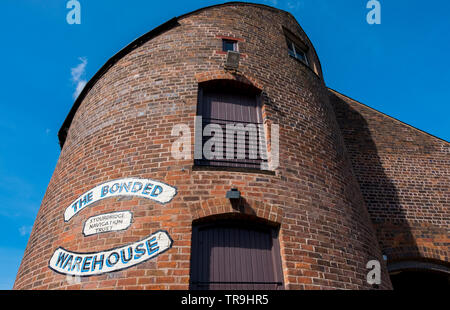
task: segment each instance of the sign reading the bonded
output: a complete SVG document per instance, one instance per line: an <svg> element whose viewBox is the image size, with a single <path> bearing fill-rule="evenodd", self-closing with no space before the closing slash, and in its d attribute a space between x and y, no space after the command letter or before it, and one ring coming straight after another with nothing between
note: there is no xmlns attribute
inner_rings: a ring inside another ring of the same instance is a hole
<svg viewBox="0 0 450 310"><path fill-rule="evenodd" d="M64 220L65 222L69 221L72 217L85 208L99 200L117 196L136 196L153 200L163 204L168 203L175 196L177 192L175 188L164 183L148 179L126 178L101 184L88 191L75 200L71 205L66 208L64 215Z"/></svg>
<svg viewBox="0 0 450 310"><path fill-rule="evenodd" d="M68 251L61 247L56 249L49 262L49 268L59 273L68 275L87 276L98 275L131 267L141 263L158 255L166 251L171 248L173 242L167 232L163 231L159 231L136 243L109 250L95 253L77 253Z"/></svg>
<svg viewBox="0 0 450 310"><path fill-rule="evenodd" d="M85 223L83 231L84 236L88 236L105 232L125 230L131 225L132 216L132 212L128 211L122 211L120 212L114 212L106 214L97 215L89 218Z"/></svg>

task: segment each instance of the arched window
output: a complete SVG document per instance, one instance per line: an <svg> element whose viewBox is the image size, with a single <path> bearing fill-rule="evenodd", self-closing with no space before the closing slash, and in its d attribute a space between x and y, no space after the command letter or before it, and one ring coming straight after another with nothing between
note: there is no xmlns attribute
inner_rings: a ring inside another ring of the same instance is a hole
<svg viewBox="0 0 450 310"><path fill-rule="evenodd" d="M402 290L406 291L417 290L446 290L450 289L450 268L442 263L418 261L401 261L388 264L388 268L392 284L394 290Z"/></svg>
<svg viewBox="0 0 450 310"><path fill-rule="evenodd" d="M199 91L197 115L201 117L201 127L196 127L196 142L196 150L202 153L196 156L195 165L202 166L249 168L261 169L263 162L267 164L267 156L261 108L260 90L250 85L231 80L213 80L199 84Z"/></svg>
<svg viewBox="0 0 450 310"><path fill-rule="evenodd" d="M245 221L225 220L193 225L191 263L190 288L196 290L217 289L228 290L232 289L257 290L274 290L283 288L281 261L278 237L278 229L268 226Z"/></svg>

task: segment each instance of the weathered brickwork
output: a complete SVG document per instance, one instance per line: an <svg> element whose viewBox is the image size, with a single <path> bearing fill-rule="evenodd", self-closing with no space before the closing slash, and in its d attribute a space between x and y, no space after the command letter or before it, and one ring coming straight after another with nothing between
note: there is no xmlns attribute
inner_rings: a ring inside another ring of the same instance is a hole
<svg viewBox="0 0 450 310"><path fill-rule="evenodd" d="M439 139L389 117L338 93L331 91L330 95L352 164L354 172L359 182L371 219L375 226L382 251L387 255L389 263L404 260L433 261L445 265L449 265L450 226L450 143Z"/></svg>
<svg viewBox="0 0 450 310"><path fill-rule="evenodd" d="M197 219L243 216L249 220L259 219L280 226L280 244L285 289L372 289L366 280L366 262L377 258L383 265L381 289L390 289L391 285L378 243L357 180L353 174L350 160L323 80L319 61L311 43L294 18L289 13L260 5L233 3L206 8L177 18L178 24L134 49L114 63L83 96L72 121L59 159L35 222L15 284L14 289L188 289L189 281L192 221ZM251 84L261 90L264 98L263 114L264 124L280 124L280 165L273 173L229 171L193 168L193 160L175 160L171 154L171 145L178 137L171 137L172 126L182 123L190 126L193 144L198 84L213 79L231 79ZM131 268L98 276L84 277L77 283L49 269L48 262L54 250L60 246L75 252L93 252L113 248L139 240L160 229L166 230L173 239L173 248L155 258ZM150 178L175 186L179 192L170 203L163 205L141 198L112 198L101 200L79 213L69 223L63 220L64 210L81 194L104 182L125 177ZM86 237L82 235L83 224L90 216L120 210L131 210L134 221L129 229ZM222 37L237 38L242 55L238 75L224 71L225 56L221 51ZM308 56L312 69L289 56L282 26L297 35L309 47ZM231 187L237 187L246 201L246 205L235 209L224 196Z"/></svg>

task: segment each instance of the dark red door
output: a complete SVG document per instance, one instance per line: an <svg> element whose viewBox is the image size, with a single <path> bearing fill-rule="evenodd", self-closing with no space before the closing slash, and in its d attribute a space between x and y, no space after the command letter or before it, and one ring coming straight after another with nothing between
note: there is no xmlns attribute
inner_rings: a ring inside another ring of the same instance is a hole
<svg viewBox="0 0 450 310"><path fill-rule="evenodd" d="M283 288L281 261L277 234L277 230L270 227L252 224L248 222L226 222L217 222L201 225L194 225L192 237L191 272L191 289L252 290L274 290Z"/></svg>

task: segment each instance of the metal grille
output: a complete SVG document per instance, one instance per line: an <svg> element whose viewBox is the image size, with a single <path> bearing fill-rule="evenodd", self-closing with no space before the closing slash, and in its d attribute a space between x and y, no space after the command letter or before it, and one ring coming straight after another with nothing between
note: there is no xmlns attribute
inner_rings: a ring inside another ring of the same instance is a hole
<svg viewBox="0 0 450 310"><path fill-rule="evenodd" d="M263 163L267 165L266 145L260 105L257 95L240 90L238 91L232 88L225 88L225 91L213 90L201 90L199 98L199 114L202 115L202 132L208 125L219 126L222 134L222 139L215 131L211 132L211 136L202 135L202 150L205 145L215 135L216 142L221 141L221 143L216 143L211 149L214 156L208 156L203 151L203 158L195 161L195 165L208 166L235 167L254 168L261 169Z"/></svg>

